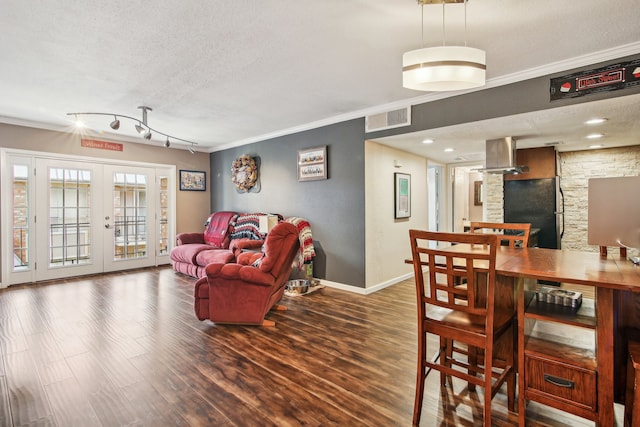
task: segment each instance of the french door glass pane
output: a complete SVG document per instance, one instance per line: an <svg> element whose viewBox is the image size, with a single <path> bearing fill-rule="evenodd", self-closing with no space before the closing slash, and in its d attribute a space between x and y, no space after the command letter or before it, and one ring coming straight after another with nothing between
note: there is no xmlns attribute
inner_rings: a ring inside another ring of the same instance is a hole
<svg viewBox="0 0 640 427"><path fill-rule="evenodd" d="M168 204L169 196L169 178L165 176L161 176L159 179L160 186L159 193L160 209L159 220L158 251L158 255L168 255L168 216L169 208Z"/></svg>
<svg viewBox="0 0 640 427"><path fill-rule="evenodd" d="M121 173L117 172L113 174L114 238L114 260L142 258L147 256L147 179L145 174Z"/></svg>
<svg viewBox="0 0 640 427"><path fill-rule="evenodd" d="M29 171L29 167L25 165L13 165L13 198L12 202L13 214L13 271L20 271L29 270L29 247L28 243L29 239L29 197L28 199L30 182Z"/></svg>
<svg viewBox="0 0 640 427"><path fill-rule="evenodd" d="M49 168L49 267L59 267L90 263L92 258L91 249L91 170L64 168Z"/></svg>

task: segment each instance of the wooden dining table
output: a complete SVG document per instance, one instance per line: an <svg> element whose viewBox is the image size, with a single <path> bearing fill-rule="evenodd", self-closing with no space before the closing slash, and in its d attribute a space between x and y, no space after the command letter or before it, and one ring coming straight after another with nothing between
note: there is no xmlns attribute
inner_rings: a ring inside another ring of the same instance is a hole
<svg viewBox="0 0 640 427"><path fill-rule="evenodd" d="M640 327L637 307L640 307L640 267L632 264L626 257L611 253L604 257L597 252L590 252L529 247L525 248L512 248L501 245L496 256L496 270L497 280L503 284L512 285L517 293L516 300L521 302L525 297L525 281L530 282L544 281L591 286L595 288L596 325L597 405L596 421L598 426L611 426L615 425L614 404L617 396L623 396L624 383L616 378L622 376L619 372L620 364L624 364L626 351L626 338L623 329L628 326ZM465 245L456 245L447 249L453 251L464 251L470 248ZM523 327L523 319L519 319L519 328ZM483 250L480 246L473 250Z"/></svg>

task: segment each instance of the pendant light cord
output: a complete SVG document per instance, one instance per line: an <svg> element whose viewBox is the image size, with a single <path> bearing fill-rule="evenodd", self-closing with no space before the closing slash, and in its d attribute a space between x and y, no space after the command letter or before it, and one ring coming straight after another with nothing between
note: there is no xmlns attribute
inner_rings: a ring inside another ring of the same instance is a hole
<svg viewBox="0 0 640 427"><path fill-rule="evenodd" d="M446 40L445 21L445 9L446 1L443 1L442 4L443 5L442 10L442 34L443 40L442 42L443 46L446 46Z"/></svg>
<svg viewBox="0 0 640 427"><path fill-rule="evenodd" d="M425 46L424 35L424 3L422 3L421 6L421 34L422 48L426 47Z"/></svg>
<svg viewBox="0 0 640 427"><path fill-rule="evenodd" d="M467 47L467 1L469 0L464 0L464 27L465 43L465 47Z"/></svg>

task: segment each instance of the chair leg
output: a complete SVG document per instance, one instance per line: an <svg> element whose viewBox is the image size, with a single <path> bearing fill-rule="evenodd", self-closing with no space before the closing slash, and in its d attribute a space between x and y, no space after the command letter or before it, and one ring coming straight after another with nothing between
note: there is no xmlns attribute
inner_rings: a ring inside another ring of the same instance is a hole
<svg viewBox="0 0 640 427"><path fill-rule="evenodd" d="M516 412L516 402L515 398L516 388L516 367L515 369L517 359L515 342L514 338L514 334L508 334L507 332L506 336L509 341L507 351L507 359L506 363L510 368L510 373L509 373L506 381L507 383L507 388L508 410L512 412Z"/></svg>
<svg viewBox="0 0 640 427"><path fill-rule="evenodd" d="M485 352L484 359L485 359L484 390L484 408L483 427L491 427L491 414L492 392L492 378L491 374L492 370L492 354Z"/></svg>
<svg viewBox="0 0 640 427"><path fill-rule="evenodd" d="M468 374L473 376L477 376L478 356L478 348L470 346L468 348L468 366L469 364ZM476 391L476 384L469 382L468 385L468 391Z"/></svg>
<svg viewBox="0 0 640 427"><path fill-rule="evenodd" d="M452 348L453 346L453 341L440 337L440 341L439 358L440 358L439 363L444 366L451 367L450 359L451 359L453 352ZM446 382L447 376L444 372L440 371L440 379L441 387L446 386Z"/></svg>
<svg viewBox="0 0 640 427"><path fill-rule="evenodd" d="M427 356L426 351L426 334L420 332L418 340L418 357L417 372L415 396L413 419L413 426L418 426L420 421L423 400L426 372L424 362Z"/></svg>

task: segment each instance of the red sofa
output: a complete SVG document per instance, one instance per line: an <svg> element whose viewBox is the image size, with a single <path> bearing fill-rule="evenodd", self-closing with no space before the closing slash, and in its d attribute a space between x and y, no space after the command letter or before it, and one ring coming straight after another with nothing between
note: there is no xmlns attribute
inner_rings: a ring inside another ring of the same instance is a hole
<svg viewBox="0 0 640 427"><path fill-rule="evenodd" d="M268 234L265 241L263 253L246 252L238 255L236 263L210 263L205 270L205 276L196 281L194 307L197 318L201 320L209 319L215 323L247 324L254 325L272 326L276 323L265 319L265 315L284 295L285 286L291 272L293 261L299 251L300 244L298 230L296 226L288 222L279 222Z"/></svg>
<svg viewBox="0 0 640 427"><path fill-rule="evenodd" d="M207 222L204 232L188 233L181 233L176 236L176 246L170 251L170 258L175 271L197 278L203 277L205 273L205 267L212 263L227 263L235 261L237 255L241 253L243 249L253 249L262 247L265 238L258 230L258 214L241 214L229 211L221 211L211 214Z"/></svg>

